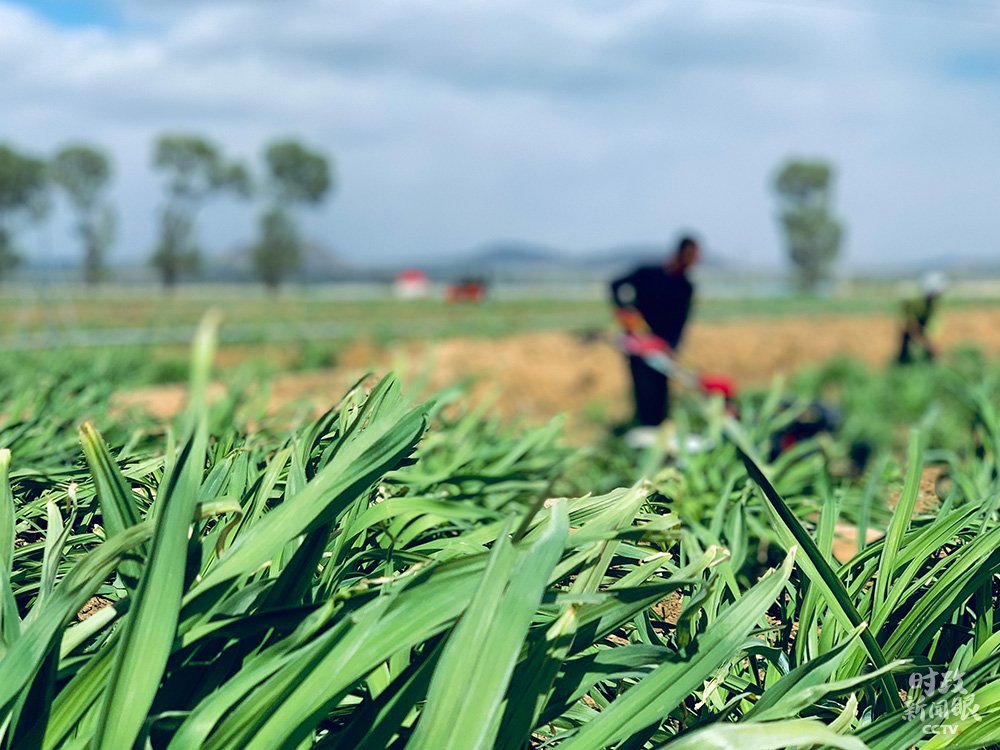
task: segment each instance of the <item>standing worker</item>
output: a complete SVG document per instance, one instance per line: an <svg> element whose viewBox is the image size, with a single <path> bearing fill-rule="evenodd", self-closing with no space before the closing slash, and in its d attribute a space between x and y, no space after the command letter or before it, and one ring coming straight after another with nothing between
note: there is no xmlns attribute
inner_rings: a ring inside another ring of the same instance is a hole
<svg viewBox="0 0 1000 750"><path fill-rule="evenodd" d="M642 358L644 354L659 352L674 358L688 317L693 297L693 286L686 271L698 261L700 247L694 238L685 235L679 242L676 250L662 265L641 267L610 285L616 317L626 334L628 358L634 389L636 427L626 435L626 439L638 446L649 443L656 436L655 428L665 421L669 412L668 377L651 366Z"/></svg>
<svg viewBox="0 0 1000 750"><path fill-rule="evenodd" d="M935 318L936 306L944 287L944 276L938 272L927 273L922 282L922 295L905 301L903 305L903 323L900 352L897 359L900 364L907 364L917 361L929 361L934 359L937 353L928 335L928 329Z"/></svg>

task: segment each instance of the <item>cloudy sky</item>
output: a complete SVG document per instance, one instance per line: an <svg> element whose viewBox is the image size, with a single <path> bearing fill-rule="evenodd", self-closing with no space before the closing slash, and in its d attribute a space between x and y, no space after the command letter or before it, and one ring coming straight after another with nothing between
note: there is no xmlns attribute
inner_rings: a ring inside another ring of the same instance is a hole
<svg viewBox="0 0 1000 750"><path fill-rule="evenodd" d="M297 135L334 156L338 185L332 200L305 220L309 235L360 263L447 255L502 239L526 240L578 253L620 244L671 242L681 230L695 230L718 255L773 267L784 259L770 184L778 165L789 156L822 157L837 165L836 208L848 227L845 259L853 268L946 257L1000 258L1000 0L300 0L47 0L43 2L0 0L0 139L43 156L70 140L87 140L110 150L117 162L115 197L122 215L116 259L145 257L152 247L162 185L149 165L152 140L167 129L209 135L233 155L259 165L262 144L276 136ZM255 208L220 199L200 216L203 242L220 251L252 238ZM74 253L69 236L57 227L39 235L34 252Z"/></svg>

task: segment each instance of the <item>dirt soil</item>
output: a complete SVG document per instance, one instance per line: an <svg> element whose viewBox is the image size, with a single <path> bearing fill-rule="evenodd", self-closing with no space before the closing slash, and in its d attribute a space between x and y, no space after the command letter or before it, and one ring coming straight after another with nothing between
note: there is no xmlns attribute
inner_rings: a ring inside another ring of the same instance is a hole
<svg viewBox="0 0 1000 750"><path fill-rule="evenodd" d="M421 398L447 385L470 381L472 398L495 397L500 412L539 424L562 412L568 415L568 430L590 431L598 425L626 419L631 411L630 386L624 358L603 337L584 337L563 332L523 333L499 339L455 338L431 342L405 342L383 349L363 340L341 350L336 369L284 374L272 379L268 408L275 411L291 404L320 412L336 402L355 381L369 371L382 373L392 368L403 375L403 384L415 398ZM702 372L728 374L743 387L765 386L777 375L789 376L802 366L820 364L841 353L878 368L893 360L899 337L895 318L887 315L826 315L797 318L755 318L751 320L716 322L693 321L689 328L683 350L684 364ZM991 358L1000 354L1000 307L946 309L937 339L943 351L972 342ZM120 404L143 406L156 416L169 417L181 409L185 399L184 385L167 385L136 390L120 395Z"/></svg>
<svg viewBox="0 0 1000 750"><path fill-rule="evenodd" d="M937 465L923 467L913 511L914 516L935 512L941 503L942 498L940 483L947 477L944 467ZM842 563L847 562L853 558L858 549L858 527L845 523L835 524L832 552L834 559ZM884 535L882 531L869 527L866 531L866 543L870 543ZM898 504L902 490L890 494L887 499L888 506L894 510Z"/></svg>

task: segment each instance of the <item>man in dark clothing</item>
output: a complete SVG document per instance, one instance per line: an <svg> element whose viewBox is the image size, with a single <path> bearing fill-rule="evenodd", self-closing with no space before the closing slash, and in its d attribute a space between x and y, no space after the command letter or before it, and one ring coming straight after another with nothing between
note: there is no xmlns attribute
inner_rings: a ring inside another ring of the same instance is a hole
<svg viewBox="0 0 1000 750"><path fill-rule="evenodd" d="M686 272L699 258L699 244L691 236L680 239L676 252L662 265L640 267L628 275L613 282L611 288L616 317L628 336L639 348L658 351L674 356L681 339L693 297L693 287ZM639 353L629 353L629 364L633 381L636 410L636 420L642 427L655 427L665 420L669 412L668 377L647 364Z"/></svg>

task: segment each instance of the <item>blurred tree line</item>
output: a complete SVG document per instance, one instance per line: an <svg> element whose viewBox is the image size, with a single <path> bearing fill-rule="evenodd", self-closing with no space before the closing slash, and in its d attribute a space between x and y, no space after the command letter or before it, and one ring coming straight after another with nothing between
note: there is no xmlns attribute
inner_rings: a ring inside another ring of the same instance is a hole
<svg viewBox="0 0 1000 750"><path fill-rule="evenodd" d="M265 147L260 175L255 179L246 163L227 157L214 142L195 134L169 133L158 137L153 146L153 167L162 174L165 200L160 210L157 243L151 258L165 287L173 287L184 273L196 271L201 256L196 229L197 216L214 198L227 194L245 200L256 198L261 202L257 236L250 248L250 260L258 280L274 289L302 263L303 243L297 226L301 209L320 204L334 187L329 158L294 138L276 140ZM84 278L88 284L97 284L105 274L107 253L115 238L115 213L107 195L114 170L109 155L96 146L81 143L66 145L46 161L0 143L0 282L22 260L14 239L21 227L44 219L51 205L50 185L63 193L75 215L75 231L82 247ZM842 244L843 224L832 214L834 167L823 160L791 158L779 168L773 183L788 254L802 291L811 291L828 276Z"/></svg>
<svg viewBox="0 0 1000 750"><path fill-rule="evenodd" d="M303 245L298 228L300 209L320 204L334 187L329 157L294 138L279 139L265 146L261 176L255 179L246 163L227 157L215 143L197 134L167 133L154 142L152 165L162 175L165 200L160 210L157 241L151 259L165 287L173 287L184 273L196 271L201 255L196 228L197 216L215 197L227 194L246 200L257 198L261 201L258 235L251 248L250 258L256 277L270 288L275 288L302 263ZM49 215L54 190L63 194L75 216L74 230L82 247L84 280L93 286L105 278L108 252L115 238L116 216L108 195L114 170L110 155L93 144L75 143L61 148L48 161L22 152L9 145L0 144L0 283L24 260L15 243L19 232Z"/></svg>

